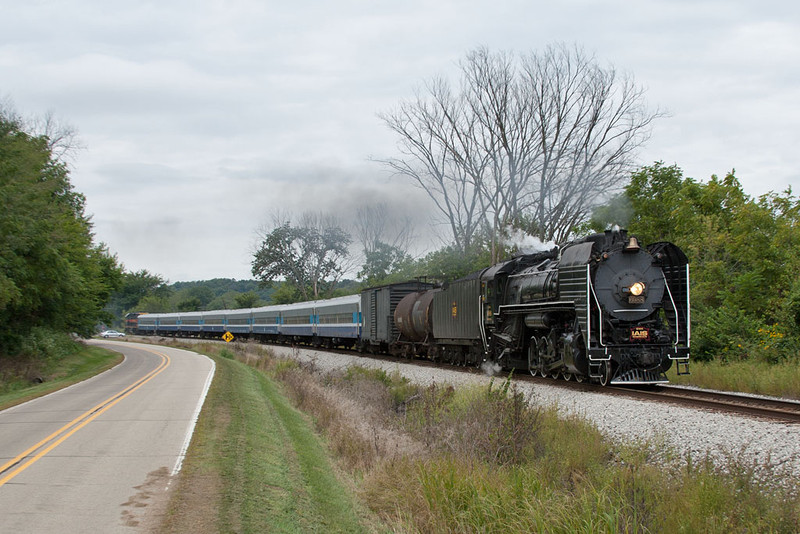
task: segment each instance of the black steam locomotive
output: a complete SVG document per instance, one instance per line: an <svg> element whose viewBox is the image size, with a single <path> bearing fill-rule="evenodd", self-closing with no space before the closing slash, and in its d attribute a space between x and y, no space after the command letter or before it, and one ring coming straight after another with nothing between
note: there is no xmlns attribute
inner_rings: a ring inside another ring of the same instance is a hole
<svg viewBox="0 0 800 534"><path fill-rule="evenodd" d="M676 360L679 374L688 373L690 334L689 270L686 255L674 244L662 242L643 247L623 230L592 235L546 252L522 255L441 287L400 284L364 290L360 301L363 314L362 343L397 354L424 357L460 365L477 365L494 362L506 369L523 369L537 375L596 381L602 384L650 384L667 382L665 373Z"/></svg>

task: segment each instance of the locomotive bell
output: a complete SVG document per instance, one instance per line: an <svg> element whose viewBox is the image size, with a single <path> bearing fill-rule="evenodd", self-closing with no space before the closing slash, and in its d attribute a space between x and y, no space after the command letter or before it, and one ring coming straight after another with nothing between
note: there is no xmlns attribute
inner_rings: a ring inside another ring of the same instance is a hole
<svg viewBox="0 0 800 534"><path fill-rule="evenodd" d="M623 250L624 252L629 253L634 253L640 251L640 246L637 238L632 236L631 236L628 243Z"/></svg>

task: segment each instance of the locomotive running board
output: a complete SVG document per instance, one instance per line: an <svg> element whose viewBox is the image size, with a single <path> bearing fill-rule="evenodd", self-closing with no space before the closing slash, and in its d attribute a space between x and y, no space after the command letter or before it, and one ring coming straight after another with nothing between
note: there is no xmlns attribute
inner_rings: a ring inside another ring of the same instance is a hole
<svg viewBox="0 0 800 534"><path fill-rule="evenodd" d="M663 372L648 371L644 370L634 369L626 372L616 377L610 381L610 384L615 385L636 385L655 384L668 383L669 381Z"/></svg>

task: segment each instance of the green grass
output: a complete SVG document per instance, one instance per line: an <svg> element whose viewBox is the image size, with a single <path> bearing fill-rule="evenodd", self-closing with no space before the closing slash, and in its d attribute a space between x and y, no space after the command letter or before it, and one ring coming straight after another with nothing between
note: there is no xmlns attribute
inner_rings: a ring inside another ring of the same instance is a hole
<svg viewBox="0 0 800 534"><path fill-rule="evenodd" d="M226 354L215 358L217 365L216 375L205 404L162 531L167 532L208 531L225 532L364 532L351 493L336 477L325 447L307 417L293 408L272 381L262 372L232 359Z"/></svg>
<svg viewBox="0 0 800 534"><path fill-rule="evenodd" d="M690 365L690 375L677 376L673 367L668 374L669 378L672 383L726 391L733 391L800 399L800 361L786 361L778 363L771 363L755 360L748 360L724 362L716 361L692 361Z"/></svg>
<svg viewBox="0 0 800 534"><path fill-rule="evenodd" d="M4 409L53 392L89 378L106 370L120 363L124 359L121 354L96 347L81 345L79 349L72 353L61 358L51 359L46 363L35 363L36 373L27 372L23 374L31 374L44 380L40 383L35 383L13 372L5 373L4 378L0 384L0 410Z"/></svg>

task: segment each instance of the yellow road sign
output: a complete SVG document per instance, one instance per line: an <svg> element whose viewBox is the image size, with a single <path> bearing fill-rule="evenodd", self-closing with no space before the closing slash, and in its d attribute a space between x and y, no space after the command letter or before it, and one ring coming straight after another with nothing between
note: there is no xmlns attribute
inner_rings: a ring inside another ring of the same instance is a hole
<svg viewBox="0 0 800 534"><path fill-rule="evenodd" d="M226 331L222 338L225 342L231 342L234 338L233 334L232 334L228 331Z"/></svg>

